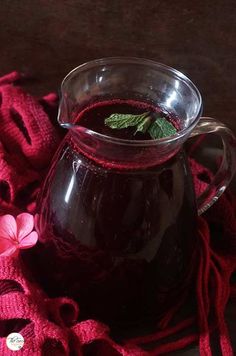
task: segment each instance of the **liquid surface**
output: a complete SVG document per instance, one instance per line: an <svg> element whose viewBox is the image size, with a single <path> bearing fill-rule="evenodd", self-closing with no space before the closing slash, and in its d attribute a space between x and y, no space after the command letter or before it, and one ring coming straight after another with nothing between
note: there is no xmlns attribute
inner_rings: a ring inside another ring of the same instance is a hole
<svg viewBox="0 0 236 356"><path fill-rule="evenodd" d="M67 295L79 301L82 318L96 318L109 324L115 330L139 325L155 320L175 302L188 273L195 244L196 209L192 181L184 152L181 151L161 165L154 165L146 169L111 169L86 156L75 143L73 136L69 134L61 145L45 183L39 202L38 220L37 227L40 237L40 242L32 252L31 257L36 265L40 265L41 281L49 295ZM85 110L79 117L82 125L107 134L107 128L102 124L111 111L123 110L136 113L140 108L135 111L133 107L102 104ZM123 129L119 131L123 138L127 136Z"/></svg>
<svg viewBox="0 0 236 356"><path fill-rule="evenodd" d="M145 112L150 112L150 114L160 114L157 116L165 118L169 121L178 129L178 118L172 114L167 112L156 106L142 102L134 100L125 100L113 99L113 100L96 103L93 104L78 114L75 114L74 121L84 127L100 133L104 135L110 136L123 139L132 140L151 140L151 136L147 133L143 133L139 132L135 134L136 129L134 127L130 127L125 129L113 129L107 126L104 122L110 115L115 113L122 114L131 114L135 115L142 114Z"/></svg>

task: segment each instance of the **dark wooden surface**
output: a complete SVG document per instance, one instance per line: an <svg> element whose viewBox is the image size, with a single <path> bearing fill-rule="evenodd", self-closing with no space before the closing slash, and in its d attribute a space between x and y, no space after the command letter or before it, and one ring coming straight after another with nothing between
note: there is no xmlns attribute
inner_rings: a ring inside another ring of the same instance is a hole
<svg viewBox="0 0 236 356"><path fill-rule="evenodd" d="M181 0L177 1L143 0L38 0L0 0L0 75L13 70L18 70L35 77L37 81L29 83L29 89L36 94L40 94L57 89L62 79L69 70L83 62L97 58L111 56L136 56L149 58L172 66L182 71L196 83L202 94L204 102L204 114L215 117L225 122L236 132L236 115L235 111L236 79L236 2L232 0ZM231 330L231 335L236 349L236 307L232 304L227 312ZM176 353L179 355L190 356L198 355L198 351L195 346L190 349ZM214 356L219 353L215 351Z"/></svg>

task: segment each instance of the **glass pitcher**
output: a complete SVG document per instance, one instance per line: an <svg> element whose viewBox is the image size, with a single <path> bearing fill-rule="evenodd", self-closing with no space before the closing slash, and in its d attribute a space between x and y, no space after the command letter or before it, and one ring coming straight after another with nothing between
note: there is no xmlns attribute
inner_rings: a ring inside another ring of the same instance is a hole
<svg viewBox="0 0 236 356"><path fill-rule="evenodd" d="M236 140L232 132L222 123L212 118L202 117L202 100L198 89L186 76L174 69L152 61L134 58L107 58L83 64L72 71L62 81L58 123L68 131L55 156L38 200L37 228L40 240L35 257L41 266L42 282L50 295L67 295L79 301L82 318L97 318L112 325L134 325L158 317L174 303L187 279L196 245L197 216L210 207L224 191L234 173ZM93 103L115 99L123 100L132 99L160 106L176 115L179 120L180 130L172 136L156 140L126 140L107 136L81 126L75 115ZM190 137L208 133L217 133L223 140L224 154L221 166L213 181L200 197L195 196L192 178L183 144Z"/></svg>

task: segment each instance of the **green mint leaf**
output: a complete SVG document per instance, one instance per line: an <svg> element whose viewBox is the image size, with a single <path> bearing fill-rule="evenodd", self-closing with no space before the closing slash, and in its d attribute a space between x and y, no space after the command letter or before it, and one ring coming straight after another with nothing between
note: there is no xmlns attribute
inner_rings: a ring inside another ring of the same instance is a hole
<svg viewBox="0 0 236 356"><path fill-rule="evenodd" d="M113 129L121 129L136 126L138 127L149 114L149 112L145 112L145 113L137 115L129 114L120 114L116 113L112 114L107 118L105 120L105 125L106 125Z"/></svg>
<svg viewBox="0 0 236 356"><path fill-rule="evenodd" d="M176 133L177 131L176 129L167 119L163 118L159 117L161 118L156 118L156 119L151 125L148 129L148 132L153 139L158 139L170 136Z"/></svg>
<svg viewBox="0 0 236 356"><path fill-rule="evenodd" d="M145 133L146 133L146 132L150 126L152 121L152 120L151 116L146 116L148 117L143 118L141 122L138 124L135 132L134 135L138 132Z"/></svg>
<svg viewBox="0 0 236 356"><path fill-rule="evenodd" d="M150 114L150 112L144 112L146 113L136 115L130 114L124 114L116 113L112 114L107 118L105 120L105 125L106 125L113 129L121 129L131 127L136 127L136 132L135 130L134 135L139 132L144 133L148 132L152 139L158 139L170 136L176 133L177 131L173 124L163 117L158 117L157 114Z"/></svg>

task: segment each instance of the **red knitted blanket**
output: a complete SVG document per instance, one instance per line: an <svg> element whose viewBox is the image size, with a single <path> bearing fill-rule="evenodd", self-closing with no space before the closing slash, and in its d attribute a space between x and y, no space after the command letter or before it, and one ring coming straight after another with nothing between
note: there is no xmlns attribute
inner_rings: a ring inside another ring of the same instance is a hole
<svg viewBox="0 0 236 356"><path fill-rule="evenodd" d="M20 257L0 257L0 355L15 355L6 345L6 338L9 333L18 332L24 337L25 342L23 347L16 355L66 355L136 356L165 355L172 351L180 349L198 342L201 356L212 356L210 339L212 330L218 335L219 348L224 356L234 355L224 315L226 305L230 298L236 298L236 284L233 284L233 274L236 270L236 202L228 192L199 220L198 227L199 249L196 260L196 280L195 287L196 305L195 312L191 311L177 322L176 316L183 305L189 303L187 294L171 309L157 325L155 333L127 340L118 344L110 338L108 326L94 320L80 321L79 306L72 300L62 297L50 299L33 280L29 271L25 269ZM14 72L0 79L0 118L1 122L0 139L0 215L8 213L16 215L22 212L34 213L36 196L41 182L44 178L48 166L62 135L56 124L57 98L53 93L41 98L34 98L17 85L22 79L18 73ZM203 190L211 176L210 172L195 161L190 161L197 195Z"/></svg>

